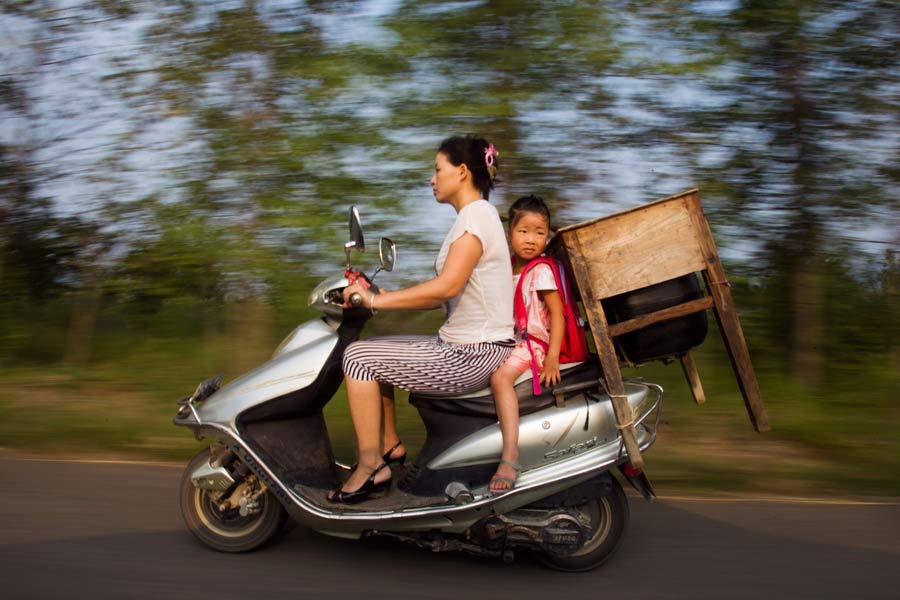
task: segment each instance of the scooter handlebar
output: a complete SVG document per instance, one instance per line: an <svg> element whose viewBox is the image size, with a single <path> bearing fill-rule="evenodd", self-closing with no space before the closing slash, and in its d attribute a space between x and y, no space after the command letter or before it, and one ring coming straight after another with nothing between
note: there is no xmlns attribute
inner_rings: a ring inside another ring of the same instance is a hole
<svg viewBox="0 0 900 600"><path fill-rule="evenodd" d="M367 290L374 294L379 293L379 288L368 279L363 273L351 271L348 270L346 274L351 285L355 283L359 284ZM349 308L357 308L363 305L363 298L361 294L355 291L348 300Z"/></svg>

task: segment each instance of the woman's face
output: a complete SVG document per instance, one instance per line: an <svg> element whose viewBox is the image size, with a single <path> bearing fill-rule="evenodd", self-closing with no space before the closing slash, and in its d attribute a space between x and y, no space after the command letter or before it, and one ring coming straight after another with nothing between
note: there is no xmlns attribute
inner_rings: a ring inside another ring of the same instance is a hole
<svg viewBox="0 0 900 600"><path fill-rule="evenodd" d="M532 212L522 212L510 232L510 244L516 257L525 262L529 261L539 256L545 250L549 233L549 224L547 219L543 214Z"/></svg>
<svg viewBox="0 0 900 600"><path fill-rule="evenodd" d="M463 170L462 166L456 166L452 164L444 153L439 152L436 156L435 161L435 169L434 174L431 179L431 185L435 199L440 203L446 203L457 194L462 186L463 179L462 174Z"/></svg>

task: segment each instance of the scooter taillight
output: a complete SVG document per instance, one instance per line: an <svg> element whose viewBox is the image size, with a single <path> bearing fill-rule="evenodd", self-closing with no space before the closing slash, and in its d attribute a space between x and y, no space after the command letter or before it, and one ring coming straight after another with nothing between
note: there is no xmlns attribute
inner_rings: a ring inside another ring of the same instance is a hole
<svg viewBox="0 0 900 600"><path fill-rule="evenodd" d="M634 467L630 463L626 463L622 468L622 471L625 476L629 478L636 477L640 476L642 474L642 470Z"/></svg>

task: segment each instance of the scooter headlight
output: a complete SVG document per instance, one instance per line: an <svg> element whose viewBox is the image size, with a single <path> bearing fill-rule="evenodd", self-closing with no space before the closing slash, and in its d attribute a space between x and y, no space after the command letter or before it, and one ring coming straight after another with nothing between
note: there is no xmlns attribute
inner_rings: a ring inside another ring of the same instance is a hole
<svg viewBox="0 0 900 600"><path fill-rule="evenodd" d="M349 285L349 281L344 277L334 277L326 280L322 282L313 289L308 298L308 305L312 308L333 316L341 317L343 313L343 295L339 292Z"/></svg>
<svg viewBox="0 0 900 600"><path fill-rule="evenodd" d="M197 406L220 389L223 379L223 375L218 375L205 380L198 385L193 394L177 401L179 408L176 416L176 420L185 419L189 416L193 415L195 421L199 422L195 409Z"/></svg>
<svg viewBox="0 0 900 600"><path fill-rule="evenodd" d="M212 395L220 389L223 379L223 375L217 375L207 379L200 383L193 394L190 399L196 405Z"/></svg>

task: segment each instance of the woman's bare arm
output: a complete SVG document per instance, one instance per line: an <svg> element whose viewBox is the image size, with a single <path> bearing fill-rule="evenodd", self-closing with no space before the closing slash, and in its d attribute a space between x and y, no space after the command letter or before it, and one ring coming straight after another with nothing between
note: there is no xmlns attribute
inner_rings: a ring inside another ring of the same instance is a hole
<svg viewBox="0 0 900 600"><path fill-rule="evenodd" d="M483 252L481 241L476 235L466 232L451 244L442 272L434 278L408 288L392 291L382 291L375 300L375 308L379 310L386 309L432 309L440 307L445 301L461 293L468 281ZM345 302L353 292L362 294L364 307L371 308L373 292L361 288L357 283L345 289L344 294Z"/></svg>

